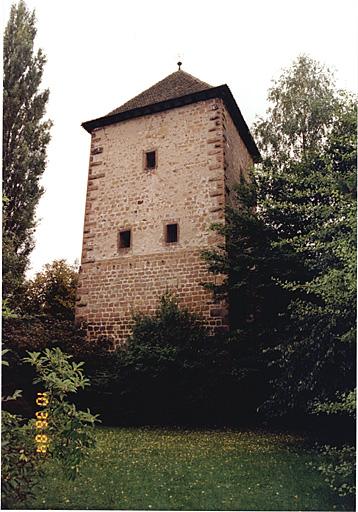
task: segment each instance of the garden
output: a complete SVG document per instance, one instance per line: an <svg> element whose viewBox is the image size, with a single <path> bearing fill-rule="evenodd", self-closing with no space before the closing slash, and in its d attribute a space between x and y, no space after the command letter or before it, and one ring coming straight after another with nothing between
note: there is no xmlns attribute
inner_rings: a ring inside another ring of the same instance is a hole
<svg viewBox="0 0 358 512"><path fill-rule="evenodd" d="M354 422L341 415L335 424L327 413L276 420L257 411L263 384L250 393L253 376L238 373L234 362L240 353L240 345L231 339L209 337L196 317L180 307L173 295L164 296L155 314L138 316L127 346L109 352L102 344L93 346L75 344L81 337L81 331L66 322L57 320L42 322L42 331L36 322L21 332L16 318L6 318L3 328L14 344L4 355L5 383L13 389L22 386L23 392L9 398L3 417L3 508L62 509L245 510L354 510L354 449L347 445L354 436ZM57 340L49 349L47 336L49 325L52 336L67 324L67 344ZM48 443L43 453L35 453L34 438L39 444L38 435L45 435ZM36 351L27 350L35 337L33 329L38 333ZM31 419L21 419L18 412L25 413ZM355 397L347 397L346 410L350 399L354 407ZM337 426L345 430L337 435ZM241 409L236 406L239 396ZM250 395L243 400L244 391Z"/></svg>
<svg viewBox="0 0 358 512"><path fill-rule="evenodd" d="M131 334L123 345L114 347L111 339L101 337L89 343L85 326L74 325L78 267L60 259L48 264L31 279L25 277L34 244L35 208L43 191L39 180L45 168L51 121L42 121L49 91L38 93L45 61L41 51L34 56L35 19L22 0L11 8L10 20L4 34L3 285L2 509L293 510L354 510L355 490L356 344L356 97L337 88L331 71L306 55L300 55L269 89L267 117L256 122L252 130L263 160L249 176L241 176L233 203L225 211L225 223L211 226L226 242L201 254L210 273L221 277L209 286L213 302L228 298L230 329L226 332L209 332L202 319L183 307L173 289L157 299L155 312L134 314Z"/></svg>

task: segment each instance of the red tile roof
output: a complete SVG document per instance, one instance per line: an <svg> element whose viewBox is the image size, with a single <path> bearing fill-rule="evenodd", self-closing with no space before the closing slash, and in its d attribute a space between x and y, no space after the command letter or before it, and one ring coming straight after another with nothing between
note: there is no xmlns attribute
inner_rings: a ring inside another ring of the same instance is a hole
<svg viewBox="0 0 358 512"><path fill-rule="evenodd" d="M125 103L108 114L106 115L111 115L160 102L194 93L212 88L212 86L198 79L182 70L178 70L165 78L146 90Z"/></svg>
<svg viewBox="0 0 358 512"><path fill-rule="evenodd" d="M178 70L109 113L102 117L82 123L82 126L90 133L97 128L109 125L142 116L152 114L170 109L179 107L197 102L215 98L222 98L231 116L238 131L255 162L259 162L261 158L259 151L254 141L243 117L229 88L225 84L215 87L208 84L181 70Z"/></svg>

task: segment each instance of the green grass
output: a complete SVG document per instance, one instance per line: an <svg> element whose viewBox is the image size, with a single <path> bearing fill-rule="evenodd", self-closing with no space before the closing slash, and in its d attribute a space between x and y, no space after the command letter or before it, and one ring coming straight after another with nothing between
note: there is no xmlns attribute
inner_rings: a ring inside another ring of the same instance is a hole
<svg viewBox="0 0 358 512"><path fill-rule="evenodd" d="M91 458L83 465L81 476L74 482L68 482L61 474L60 467L53 463L49 464L44 479L31 508L54 509L72 509L223 510L347 510L347 505L332 494L319 473L309 466L309 462L318 463L318 455L304 447L304 440L298 436L256 432L222 431L188 431L184 430L97 428L98 445Z"/></svg>

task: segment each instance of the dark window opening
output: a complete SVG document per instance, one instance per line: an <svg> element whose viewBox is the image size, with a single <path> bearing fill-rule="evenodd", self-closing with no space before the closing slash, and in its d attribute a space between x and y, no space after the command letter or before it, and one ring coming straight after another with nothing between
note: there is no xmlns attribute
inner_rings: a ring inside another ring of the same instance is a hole
<svg viewBox="0 0 358 512"><path fill-rule="evenodd" d="M166 242L169 243L174 243L178 241L178 224L168 224L166 227Z"/></svg>
<svg viewBox="0 0 358 512"><path fill-rule="evenodd" d="M121 231L119 234L119 247L120 249L125 248L129 248L131 244L131 231L129 230L125 230L127 231Z"/></svg>
<svg viewBox="0 0 358 512"><path fill-rule="evenodd" d="M146 169L152 169L156 168L156 151L149 151L151 152L146 152L145 156L146 158Z"/></svg>

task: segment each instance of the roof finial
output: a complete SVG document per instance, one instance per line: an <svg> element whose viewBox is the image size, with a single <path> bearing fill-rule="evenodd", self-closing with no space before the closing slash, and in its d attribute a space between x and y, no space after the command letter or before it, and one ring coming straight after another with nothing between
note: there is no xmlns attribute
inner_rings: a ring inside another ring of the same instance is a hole
<svg viewBox="0 0 358 512"><path fill-rule="evenodd" d="M178 68L179 72L181 70L182 62L180 61L177 62Z"/></svg>

